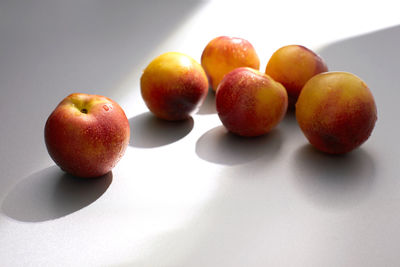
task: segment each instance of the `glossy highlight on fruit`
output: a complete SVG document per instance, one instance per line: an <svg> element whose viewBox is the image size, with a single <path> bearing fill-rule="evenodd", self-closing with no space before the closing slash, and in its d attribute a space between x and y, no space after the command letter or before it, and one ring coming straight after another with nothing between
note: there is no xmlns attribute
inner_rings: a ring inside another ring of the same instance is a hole
<svg viewBox="0 0 400 267"><path fill-rule="evenodd" d="M288 104L287 94L285 88L266 74L250 68L242 67L234 70L227 74L221 82L216 93L216 106L219 118L225 127L231 132L241 136L259 136L267 133L277 126L286 113Z"/></svg>
<svg viewBox="0 0 400 267"><path fill-rule="evenodd" d="M49 154L56 164L66 172L75 176L87 178L101 176L111 171L122 157L129 143L130 131L129 122L122 108L114 101L104 96L79 93L74 93L63 99L49 116L45 125L44 134L45 143Z"/></svg>
<svg viewBox="0 0 400 267"><path fill-rule="evenodd" d="M176 52L167 52L154 59L144 70L140 80L141 91L142 97L150 111L159 118L173 121L186 119L190 117L192 113L196 112L204 100L208 92L208 82L207 77L201 65L192 58L184 54Z"/></svg>
<svg viewBox="0 0 400 267"><path fill-rule="evenodd" d="M349 152L363 144L370 136L377 120L377 110L373 95L365 82L353 74L346 72L327 72L316 75L307 82L299 96L296 106L296 119L301 129L308 140L313 146L322 151L332 154L341 154Z"/></svg>
<svg viewBox="0 0 400 267"><path fill-rule="evenodd" d="M311 50L301 45L288 45L281 48L274 52L266 66L265 73L271 76L275 80L281 83L286 88L289 99L289 107L293 108L302 89L305 84L310 78L319 73L329 71L323 59Z"/></svg>
<svg viewBox="0 0 400 267"><path fill-rule="evenodd" d="M201 63L209 79L209 83L214 91L217 89L218 85L226 74L235 69L241 67L248 67L259 70L260 60L254 48L250 42L242 38L223 36L215 38L209 42L203 51L201 58Z"/></svg>

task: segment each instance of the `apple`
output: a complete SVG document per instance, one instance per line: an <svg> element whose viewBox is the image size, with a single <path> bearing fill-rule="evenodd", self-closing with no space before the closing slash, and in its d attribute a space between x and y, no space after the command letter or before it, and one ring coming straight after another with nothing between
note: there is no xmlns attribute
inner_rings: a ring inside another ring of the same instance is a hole
<svg viewBox="0 0 400 267"><path fill-rule="evenodd" d="M265 73L271 76L275 80L283 85L287 91L289 99L289 107L294 108L298 97L304 85L310 78L319 73L328 71L327 66L322 58L310 49L300 45L288 45L282 47L275 51L269 60L266 67Z"/></svg>
<svg viewBox="0 0 400 267"><path fill-rule="evenodd" d="M122 108L114 101L104 96L79 93L73 93L63 99L49 116L45 125L44 134L45 143L50 156L59 167L66 172L75 176L87 178L101 176L111 171L124 154L129 142L130 134L130 128L128 120Z"/></svg>
<svg viewBox="0 0 400 267"><path fill-rule="evenodd" d="M355 75L347 72L327 72L316 75L307 82L301 92L296 105L296 119L302 131L310 143L319 150L332 154L341 154L349 152L363 144L370 136L377 120L377 110L373 95L365 82Z"/></svg>
<svg viewBox="0 0 400 267"><path fill-rule="evenodd" d="M176 52L167 52L155 58L144 70L140 80L141 94L144 101L151 112L157 117L163 119L173 121L188 119L193 113L197 111L203 102L208 92L208 82L207 77L201 65L192 58L184 54Z"/></svg>
<svg viewBox="0 0 400 267"><path fill-rule="evenodd" d="M213 91L216 91L218 85L226 74L235 69L241 67L248 67L259 70L260 60L254 48L250 42L242 38L225 36L220 36L211 40L204 49L201 58L201 63L209 79L209 82Z"/></svg>
<svg viewBox="0 0 400 267"><path fill-rule="evenodd" d="M225 75L218 87L216 93L216 107L218 115L223 125L231 132L241 136L259 136L267 133L279 124L285 115L287 110L288 102L287 92L283 86L264 73L258 71L247 67L242 67L234 70Z"/></svg>

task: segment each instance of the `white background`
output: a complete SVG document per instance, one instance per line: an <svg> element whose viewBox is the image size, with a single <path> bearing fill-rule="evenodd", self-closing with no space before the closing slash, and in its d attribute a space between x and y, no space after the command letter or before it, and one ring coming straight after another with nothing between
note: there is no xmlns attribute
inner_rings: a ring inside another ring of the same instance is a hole
<svg viewBox="0 0 400 267"><path fill-rule="evenodd" d="M399 266L400 223L399 126L397 101L400 96L399 75L400 21L395 1L171 1L23 1L1 0L0 5L0 209L0 266L7 266L253 266ZM142 71L153 58L167 51L184 52L199 61L203 49L210 40L219 35L239 36L249 40L257 50L263 71L271 53L285 44L302 44L316 51L325 59L330 70L349 71L361 77L372 89L378 108L378 121L371 137L362 147L344 156L334 157L318 153L308 145L291 113L272 133L259 138L246 139L227 134L215 112L213 93L209 95L201 109L189 120L179 123L169 123L157 120L148 112L140 95L139 80ZM68 177L56 167L48 155L43 140L44 125L49 114L62 99L72 92L102 94L115 100L124 108L131 125L131 141L124 157L110 174L100 179L86 181Z"/></svg>

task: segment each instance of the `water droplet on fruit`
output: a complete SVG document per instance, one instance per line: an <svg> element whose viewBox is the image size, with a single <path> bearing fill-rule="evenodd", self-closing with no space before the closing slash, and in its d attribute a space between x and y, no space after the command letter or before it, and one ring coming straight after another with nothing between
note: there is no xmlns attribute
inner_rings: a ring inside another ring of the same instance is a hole
<svg viewBox="0 0 400 267"><path fill-rule="evenodd" d="M238 38L233 38L232 41L232 43L237 44L238 44L242 43L242 39Z"/></svg>
<svg viewBox="0 0 400 267"><path fill-rule="evenodd" d="M104 110L107 111L109 110L109 106L107 105L103 105Z"/></svg>

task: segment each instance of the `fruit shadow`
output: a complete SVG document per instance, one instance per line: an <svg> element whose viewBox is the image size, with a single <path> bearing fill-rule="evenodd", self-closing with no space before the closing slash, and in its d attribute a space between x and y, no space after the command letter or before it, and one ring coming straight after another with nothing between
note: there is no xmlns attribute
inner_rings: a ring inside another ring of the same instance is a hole
<svg viewBox="0 0 400 267"><path fill-rule="evenodd" d="M2 204L2 210L4 214L13 219L24 222L40 222L52 220L60 218L75 212L89 205L101 197L110 185L112 181L112 172L100 177L87 179L75 177L64 172L58 166L53 166L35 173L19 181L7 194Z"/></svg>
<svg viewBox="0 0 400 267"><path fill-rule="evenodd" d="M217 113L216 109L215 98L215 92L211 89L213 88L209 88L208 93L204 101L200 107L196 114L202 115L215 114Z"/></svg>
<svg viewBox="0 0 400 267"><path fill-rule="evenodd" d="M281 146L282 142L282 136L278 128L265 135L257 137L241 137L231 133L222 126L218 126L213 128L205 133L197 140L195 150L196 154L202 159L214 163L225 165L237 165L247 163L255 160L261 157L272 156L277 153Z"/></svg>
<svg viewBox="0 0 400 267"><path fill-rule="evenodd" d="M368 196L373 188L376 172L374 160L364 149L360 148L343 155L332 155L321 152L308 144L299 148L294 154L293 161L291 165L295 182L306 197L316 204L332 208L346 208L350 206L355 205Z"/></svg>
<svg viewBox="0 0 400 267"><path fill-rule="evenodd" d="M131 129L130 138L130 145L135 147L144 148L151 148L163 146L177 141L189 134L193 128L194 124L194 120L191 117L185 120L179 121L168 121L160 119L155 116L149 112L145 112L129 119L130 129Z"/></svg>
<svg viewBox="0 0 400 267"><path fill-rule="evenodd" d="M299 126L296 119L295 109L288 109L285 115L285 116L280 123L280 128L281 126L283 130L289 132L289 134L292 134L294 130L295 131L300 130Z"/></svg>

